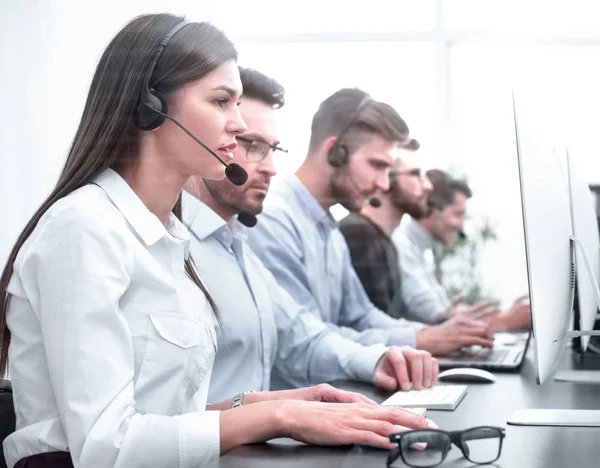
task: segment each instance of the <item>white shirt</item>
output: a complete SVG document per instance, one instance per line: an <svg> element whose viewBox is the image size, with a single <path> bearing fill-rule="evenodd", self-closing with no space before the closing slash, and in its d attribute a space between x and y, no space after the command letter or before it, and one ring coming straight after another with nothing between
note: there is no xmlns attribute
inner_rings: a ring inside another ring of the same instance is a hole
<svg viewBox="0 0 600 468"><path fill-rule="evenodd" d="M44 215L20 251L14 265L14 273L8 288L10 295L7 322L12 334L9 357L18 430L4 441L5 457L10 468L20 459L41 452L70 451L75 467L199 467L219 457L219 411L204 411L216 346L212 312L204 294L184 273L184 260L188 255L189 233L172 214L166 229L117 173L108 169L94 181L55 203Z"/></svg>
<svg viewBox="0 0 600 468"><path fill-rule="evenodd" d="M439 320L440 316L451 303L446 292L436 277L433 250L436 240L416 219L409 218L407 222L401 224L392 235L392 239L398 251L401 274L401 290L403 300L407 307L410 316L425 323L435 323Z"/></svg>
<svg viewBox="0 0 600 468"><path fill-rule="evenodd" d="M235 220L228 226L220 216L199 200L184 192L183 201L183 217L192 232L191 253L202 276L219 309L222 326L217 328L218 351L215 360L209 392L209 402L217 402L248 390L263 390L299 387L337 380L350 379L371 382L376 364L388 348L382 345L364 346L342 336L306 308L301 306L283 289L245 242L248 229Z"/></svg>

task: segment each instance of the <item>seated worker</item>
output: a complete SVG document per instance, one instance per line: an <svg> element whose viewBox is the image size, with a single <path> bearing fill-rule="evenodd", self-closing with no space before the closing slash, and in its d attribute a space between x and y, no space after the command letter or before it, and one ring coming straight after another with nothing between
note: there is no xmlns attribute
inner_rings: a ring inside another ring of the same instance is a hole
<svg viewBox="0 0 600 468"><path fill-rule="evenodd" d="M391 106L374 100L361 90L348 88L338 91L323 101L313 119L308 155L296 174L289 174L267 197L257 225L248 231L248 242L265 265L295 300L342 335L360 344L409 345L436 355L443 355L472 344L491 347L492 336L485 324L460 318L438 326L426 328L421 324L391 317L371 303L352 266L347 245L329 209L338 202L351 211L356 211L380 189L388 190L388 174L397 147L406 143L409 133L407 125Z"/></svg>
<svg viewBox="0 0 600 468"><path fill-rule="evenodd" d="M339 222L340 230L344 236L349 249L353 266L369 298L373 304L393 317L398 318L409 316L401 294L401 275L397 250L390 236L400 224L404 214L419 217L427 213L427 196L433 187L420 167L418 159L414 152L420 146L416 140L412 140L407 151L399 151L389 175L389 190L380 193L378 197L382 205L376 208L366 203L360 212L352 212Z"/></svg>
<svg viewBox="0 0 600 468"><path fill-rule="evenodd" d="M238 144L233 150L235 161L248 172L248 180L242 187L235 186L228 181L192 179L186 184L187 195L183 200L183 216L192 234L191 257L199 259L196 266L222 315L217 337L218 350L215 359L209 391L209 401L222 401L251 390L268 391L271 387L271 375L273 370L273 388L297 387L344 379L370 382L387 390L395 390L399 382L402 389L429 387L436 382L438 370L437 361L428 353L407 347L366 346L345 338L297 303L276 281L274 277L244 242L244 229L239 220L250 226L262 209L262 204L272 177L276 174L273 157L279 148L275 110L284 104L284 91L280 84L255 70L239 68L243 90L239 110L248 129L237 137Z"/></svg>
<svg viewBox="0 0 600 468"><path fill-rule="evenodd" d="M432 184L421 169L415 156L407 151L401 151L390 173L390 189L380 193L381 206L376 208L366 204L359 213L351 213L340 222L340 227L350 250L353 266L372 302L391 316L397 318L404 317L420 321L420 317L412 315L403 301L401 287L401 272L398 252L391 238L392 233L397 229L405 213L417 218L428 213L427 198L432 188ZM489 301L477 307L477 310L486 309L486 317L498 310L488 309ZM415 151L419 145L416 140L410 140L408 151ZM448 316L453 312L447 311Z"/></svg>
<svg viewBox="0 0 600 468"><path fill-rule="evenodd" d="M473 195L466 182L452 178L449 174L439 170L431 170L426 174L434 187L428 197L429 212L424 216L415 216L396 230L392 236L399 253L402 276L402 298L412 316L419 317L423 322L436 323L457 314L476 316L489 305L489 301L483 301L472 306L462 304L460 296L450 299L434 274L433 248L438 241L449 245L463 229L467 199ZM523 298L518 298L509 309L491 318L491 326L494 331L528 329L531 324L530 308Z"/></svg>

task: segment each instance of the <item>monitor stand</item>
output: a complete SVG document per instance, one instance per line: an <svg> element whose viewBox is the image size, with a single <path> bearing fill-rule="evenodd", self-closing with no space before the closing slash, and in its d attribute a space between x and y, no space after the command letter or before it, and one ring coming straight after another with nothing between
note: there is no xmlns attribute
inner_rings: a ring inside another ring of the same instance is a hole
<svg viewBox="0 0 600 468"><path fill-rule="evenodd" d="M507 421L508 424L522 426L560 426L583 427L600 427L600 410L582 410L548 409L524 409L517 411L511 415Z"/></svg>
<svg viewBox="0 0 600 468"><path fill-rule="evenodd" d="M511 425L526 426L558 426L581 427L600 427L600 410L576 409L523 409L515 412L508 418L507 423ZM600 371L580 370L571 370L567 371L560 371L555 374L555 380L563 382L600 384ZM600 292L596 278L592 270L587 253L582 243L574 237L571 237L572 245L582 250L588 276L592 284L598 308L600 309ZM567 338L571 338L583 336L600 336L600 330L585 330L581 331L567 331Z"/></svg>
<svg viewBox="0 0 600 468"><path fill-rule="evenodd" d="M564 382L584 384L600 385L600 370L590 370L580 369L578 370L567 370L557 371L554 376L554 379L559 382ZM582 336L600 336L600 330L596 330L592 331L571 331L567 333L567 338L572 338Z"/></svg>
<svg viewBox="0 0 600 468"><path fill-rule="evenodd" d="M556 381L563 382L579 383L588 384L593 384L600 385L600 370L569 370L567 371L560 371L556 373L554 378Z"/></svg>
<svg viewBox="0 0 600 468"><path fill-rule="evenodd" d="M554 380L561 382L565 382L589 384L600 384L600 370L568 370L566 371L558 371L555 375ZM588 278L592 285L598 309L600 310L600 293L596 276L592 270L587 251L582 243L577 238L572 236L571 241L575 249L580 249L587 272ZM587 330L580 331L576 330L567 332L567 339L585 336L600 336L600 330Z"/></svg>

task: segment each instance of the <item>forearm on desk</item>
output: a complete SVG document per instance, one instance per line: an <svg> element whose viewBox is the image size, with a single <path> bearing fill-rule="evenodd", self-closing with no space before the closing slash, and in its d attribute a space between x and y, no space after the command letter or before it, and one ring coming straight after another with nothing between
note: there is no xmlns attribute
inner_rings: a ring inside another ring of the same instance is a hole
<svg viewBox="0 0 600 468"><path fill-rule="evenodd" d="M252 404L269 402L283 400L298 399L293 396L294 390L283 390L279 391L264 391L248 393L244 397L242 406L246 406ZM225 411L231 409L232 402L232 398L213 404L207 405L206 408L207 411Z"/></svg>
<svg viewBox="0 0 600 468"><path fill-rule="evenodd" d="M289 359L280 358L276 360L273 371L277 378L281 379L282 383L278 384L279 388L296 388L325 383L331 383L338 380L355 380L368 382L372 381L374 369L381 357L389 348L381 344L365 346L348 339L335 332L328 332L316 340L316 345L311 351L307 360L298 361L298 366L289 365Z"/></svg>
<svg viewBox="0 0 600 468"><path fill-rule="evenodd" d="M327 324L331 328L336 328L340 335L364 346L368 346L380 344L388 346L396 345L399 346L407 345L415 347L416 341L416 336L418 332L422 330L425 326L416 322L404 322L412 325L408 326L403 326L397 323L396 327L391 327L383 329L379 328L373 328L364 330L360 332L348 327L336 327L331 324Z"/></svg>
<svg viewBox="0 0 600 468"><path fill-rule="evenodd" d="M221 455L225 454L240 445L262 442L275 438L284 436L286 432L286 419L284 413L284 408L281 403L275 402L258 402L260 403L244 405L227 411L220 412L220 449Z"/></svg>

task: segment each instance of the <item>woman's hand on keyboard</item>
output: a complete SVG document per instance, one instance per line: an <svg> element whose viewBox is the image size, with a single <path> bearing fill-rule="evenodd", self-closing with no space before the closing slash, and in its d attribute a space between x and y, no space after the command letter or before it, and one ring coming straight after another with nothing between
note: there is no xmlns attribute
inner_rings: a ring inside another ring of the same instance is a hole
<svg viewBox="0 0 600 468"><path fill-rule="evenodd" d="M361 444L390 449L397 445L390 443L388 436L399 431L398 426L414 429L434 427L430 421L410 411L395 407L375 406L361 403L345 404L335 404L295 401L293 402L277 402L273 404L283 404L281 408L285 431L283 435L305 443L320 445L340 445Z"/></svg>
<svg viewBox="0 0 600 468"><path fill-rule="evenodd" d="M427 351L420 351L408 346L399 347L393 346L382 356L375 369L373 376L373 383L377 386L389 391L397 390L398 384L403 391L410 390L412 382L412 388L418 390L424 387L428 388L432 386L436 383L439 370L439 365L437 360Z"/></svg>

